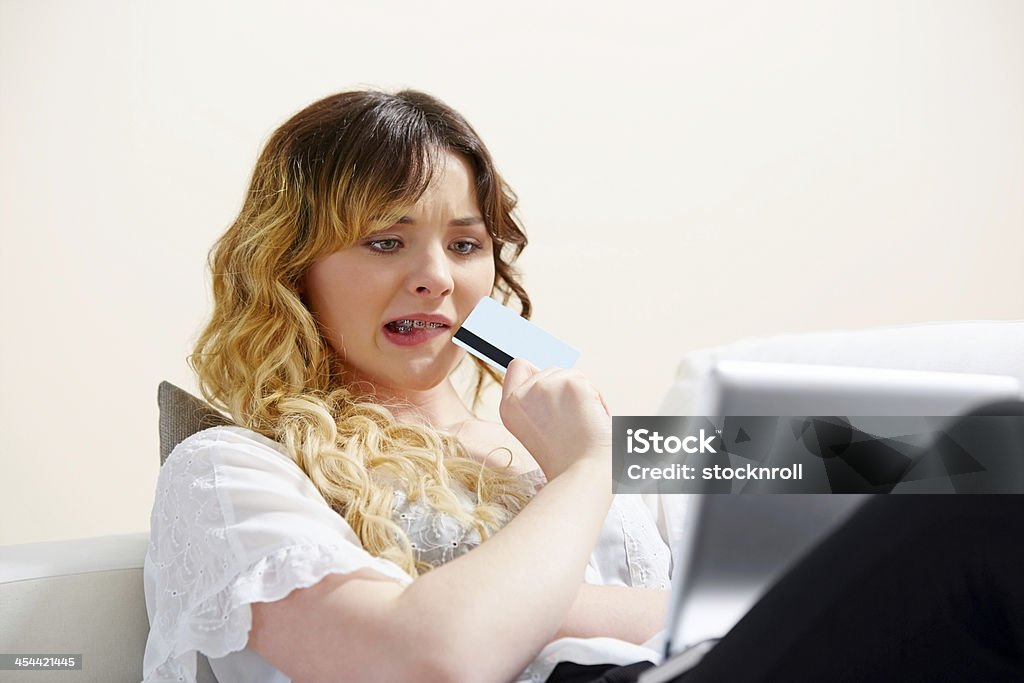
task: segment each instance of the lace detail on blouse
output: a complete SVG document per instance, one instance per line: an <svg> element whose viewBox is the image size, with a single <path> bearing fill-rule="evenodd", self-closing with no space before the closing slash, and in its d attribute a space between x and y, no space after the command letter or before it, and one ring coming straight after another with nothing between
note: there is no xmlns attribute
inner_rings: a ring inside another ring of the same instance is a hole
<svg viewBox="0 0 1024 683"><path fill-rule="evenodd" d="M406 532L417 560L437 567L466 553L482 543L478 530L471 525L462 524L449 514L437 511L426 501L409 501L405 492L396 488L392 508L392 518ZM535 493L547 482L540 468L520 475L534 486ZM458 491L460 502L467 512L472 512L473 504L468 493Z"/></svg>
<svg viewBox="0 0 1024 683"><path fill-rule="evenodd" d="M393 519L406 533L417 560L436 567L464 554L481 543L480 533L471 526L464 525L445 512L437 512L427 503L423 501L410 502L403 491L398 490L394 492ZM471 505L463 501L463 507L469 510Z"/></svg>
<svg viewBox="0 0 1024 683"><path fill-rule="evenodd" d="M626 496L620 496L615 504L621 523L627 564L631 586L668 590L670 578L669 571L671 560L670 551L662 539L652 518L638 509L631 513L627 506L637 508L644 505L637 494Z"/></svg>
<svg viewBox="0 0 1024 683"><path fill-rule="evenodd" d="M283 500L282 521L294 534L277 534L265 525L248 535L232 503L218 487L218 455L228 450L208 448L220 440L199 435L183 442L168 458L161 471L152 515L149 549L145 560L146 600L151 623L144 664L144 681L195 681L196 650L214 659L245 648L251 626L251 603L279 600L295 589L312 586L330 573L346 573L369 567L406 585L412 579L394 564L371 556L352 542L356 536L322 500L305 498L300 492L288 492L289 476L309 480L286 456L269 453L248 461L257 473L276 477L283 496L269 489L264 496L271 513L277 500ZM320 505L325 514L320 520L302 513L303 502ZM236 442L230 433L220 435L225 441Z"/></svg>

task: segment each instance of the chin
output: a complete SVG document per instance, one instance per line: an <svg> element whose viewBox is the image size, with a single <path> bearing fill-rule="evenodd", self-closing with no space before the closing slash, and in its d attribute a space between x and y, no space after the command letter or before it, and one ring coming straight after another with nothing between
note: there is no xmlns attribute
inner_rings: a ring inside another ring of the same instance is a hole
<svg viewBox="0 0 1024 683"><path fill-rule="evenodd" d="M430 375L408 377L394 385L406 390L420 392L430 390L436 387L447 379L448 374L435 374L431 373Z"/></svg>
<svg viewBox="0 0 1024 683"><path fill-rule="evenodd" d="M397 382L394 386L400 387L414 391L425 391L433 388L447 380L458 365L459 359L446 357L436 358L430 359L419 359L401 367L401 370L391 377Z"/></svg>
<svg viewBox="0 0 1024 683"><path fill-rule="evenodd" d="M434 363L427 367L407 367L397 372L393 371L389 373L380 375L381 379L380 384L387 386L397 391L407 391L418 392L429 391L447 380L453 368L446 365L440 368L438 364ZM374 384L378 384L378 380L371 380Z"/></svg>

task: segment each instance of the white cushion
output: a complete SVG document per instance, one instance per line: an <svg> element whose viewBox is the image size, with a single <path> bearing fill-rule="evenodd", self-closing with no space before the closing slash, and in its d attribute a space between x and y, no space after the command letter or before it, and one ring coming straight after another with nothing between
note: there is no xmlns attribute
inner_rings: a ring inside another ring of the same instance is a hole
<svg viewBox="0 0 1024 683"><path fill-rule="evenodd" d="M968 321L940 322L859 330L822 332L750 339L719 347L698 350L686 354L679 365L674 383L659 408L659 413L666 415L687 415L692 407L694 389L714 362L721 360L745 360L750 361L869 367L878 368L1005 375L1016 377L1024 384L1024 320Z"/></svg>

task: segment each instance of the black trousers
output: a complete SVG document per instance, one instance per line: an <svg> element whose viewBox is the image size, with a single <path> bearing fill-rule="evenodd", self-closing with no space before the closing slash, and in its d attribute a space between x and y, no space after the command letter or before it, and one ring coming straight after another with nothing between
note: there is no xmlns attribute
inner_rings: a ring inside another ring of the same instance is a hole
<svg viewBox="0 0 1024 683"><path fill-rule="evenodd" d="M771 681L1024 681L1024 495L879 495L871 500L784 576L695 667L675 680L685 683ZM548 682L633 681L645 665L599 669L566 663L555 669Z"/></svg>

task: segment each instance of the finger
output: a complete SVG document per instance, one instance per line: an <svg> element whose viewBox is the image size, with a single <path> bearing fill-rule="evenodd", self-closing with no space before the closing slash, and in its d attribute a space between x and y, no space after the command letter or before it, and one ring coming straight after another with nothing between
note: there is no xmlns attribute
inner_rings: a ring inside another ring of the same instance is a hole
<svg viewBox="0 0 1024 683"><path fill-rule="evenodd" d="M520 392L524 392L533 386L533 385L545 380L554 375L567 372L563 367L553 366L539 371L536 366L532 366L536 372L522 382L517 389Z"/></svg>
<svg viewBox="0 0 1024 683"><path fill-rule="evenodd" d="M517 388L524 382L535 374L540 371L528 361L524 359L513 359L507 367L505 376L502 385L502 399L507 398L509 394Z"/></svg>
<svg viewBox="0 0 1024 683"><path fill-rule="evenodd" d="M611 418L611 412L603 396L600 392L597 392L598 396L603 407L607 415Z"/></svg>
<svg viewBox="0 0 1024 683"><path fill-rule="evenodd" d="M522 395L531 389L534 385L551 377L557 374L566 372L566 370L558 366L554 366L541 370L527 361L523 360L528 366L532 374L531 374L521 381L518 386L510 386L508 392L503 385L503 402L513 395Z"/></svg>

